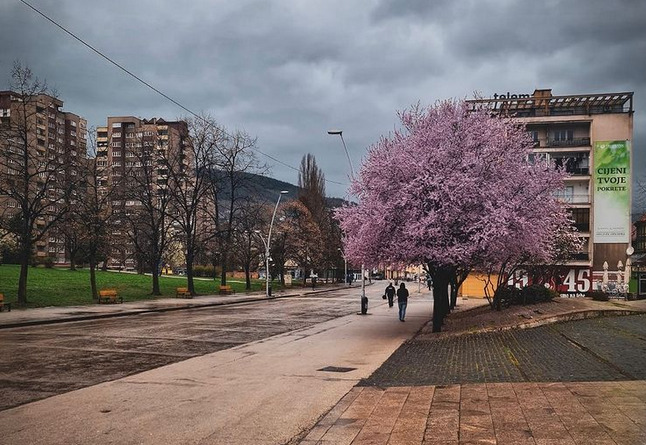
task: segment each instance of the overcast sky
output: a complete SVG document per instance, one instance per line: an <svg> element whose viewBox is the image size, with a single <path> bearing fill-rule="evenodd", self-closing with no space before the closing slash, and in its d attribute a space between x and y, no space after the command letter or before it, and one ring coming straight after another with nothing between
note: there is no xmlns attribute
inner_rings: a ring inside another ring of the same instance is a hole
<svg viewBox="0 0 646 445"><path fill-rule="evenodd" d="M69 30L191 110L209 113L230 130L240 129L258 138L258 149L296 168L304 154L311 152L326 175L328 196L346 197L349 169L339 137L328 136L327 129L341 129L357 169L368 147L397 126L396 112L418 102L426 106L444 98L472 98L475 91L488 98L495 93L531 93L537 88L551 88L554 95L635 91L634 147L635 175L646 177L646 25L646 2L635 0L551 0L535 1L491 0L363 0L287 0L283 1L235 0L153 0L26 0ZM65 109L87 118L89 126L106 125L107 116L129 115L175 119L187 113L96 55L17 0L1 0L0 5L0 89L7 89L12 63L19 59L57 90ZM296 184L298 172L261 156L272 167L270 176Z"/></svg>

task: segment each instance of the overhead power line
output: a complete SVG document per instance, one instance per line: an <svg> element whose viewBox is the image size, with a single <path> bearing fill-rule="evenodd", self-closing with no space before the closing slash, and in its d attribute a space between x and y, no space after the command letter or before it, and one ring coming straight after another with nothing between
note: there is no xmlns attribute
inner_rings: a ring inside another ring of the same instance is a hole
<svg viewBox="0 0 646 445"><path fill-rule="evenodd" d="M57 27L65 33L85 46L99 56L138 81L145 86L174 104L194 117L203 121L210 125L211 123L207 121L201 116L168 95L123 66L72 32L26 1L20 0L19 1L45 19ZM300 171L299 169L280 160L262 151L256 147L252 148L262 155L284 166L296 171ZM326 179L324 181L339 185L347 185L342 183ZM224 135L232 136L223 130Z"/></svg>

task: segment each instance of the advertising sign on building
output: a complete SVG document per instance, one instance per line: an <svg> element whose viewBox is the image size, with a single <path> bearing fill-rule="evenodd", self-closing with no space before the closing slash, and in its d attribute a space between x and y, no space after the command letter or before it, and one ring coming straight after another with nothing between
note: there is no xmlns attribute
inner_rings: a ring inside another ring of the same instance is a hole
<svg viewBox="0 0 646 445"><path fill-rule="evenodd" d="M550 288L557 291L562 297L584 297L593 288L592 277L592 269L588 266L564 266L553 269L553 275L546 285ZM526 271L518 270L509 278L507 284L519 288L519 289L532 284L532 279L528 275Z"/></svg>
<svg viewBox="0 0 646 445"><path fill-rule="evenodd" d="M594 243L629 243L630 232L630 141L622 140L618 141L597 141L594 145L594 169L593 173L594 187Z"/></svg>

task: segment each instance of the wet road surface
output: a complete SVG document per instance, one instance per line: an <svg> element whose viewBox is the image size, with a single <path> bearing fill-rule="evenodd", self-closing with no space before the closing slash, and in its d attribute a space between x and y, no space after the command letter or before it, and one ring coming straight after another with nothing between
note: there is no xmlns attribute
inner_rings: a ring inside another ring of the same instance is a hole
<svg viewBox="0 0 646 445"><path fill-rule="evenodd" d="M160 313L152 313L115 318L8 329L0 330L0 411L54 395L109 381L197 356L203 355L299 329L356 312L358 300L337 291L310 297L290 298Z"/></svg>

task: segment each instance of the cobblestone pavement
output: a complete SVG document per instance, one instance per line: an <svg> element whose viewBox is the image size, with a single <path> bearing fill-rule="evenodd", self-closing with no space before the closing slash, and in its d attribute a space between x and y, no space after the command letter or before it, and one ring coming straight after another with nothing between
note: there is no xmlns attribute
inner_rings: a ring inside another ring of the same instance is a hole
<svg viewBox="0 0 646 445"><path fill-rule="evenodd" d="M441 385L464 383L509 382L607 381L646 379L646 314L621 317L605 317L550 325L529 329L523 329L430 339L413 339L403 344L372 376L362 381L359 385L384 387L391 386Z"/></svg>

